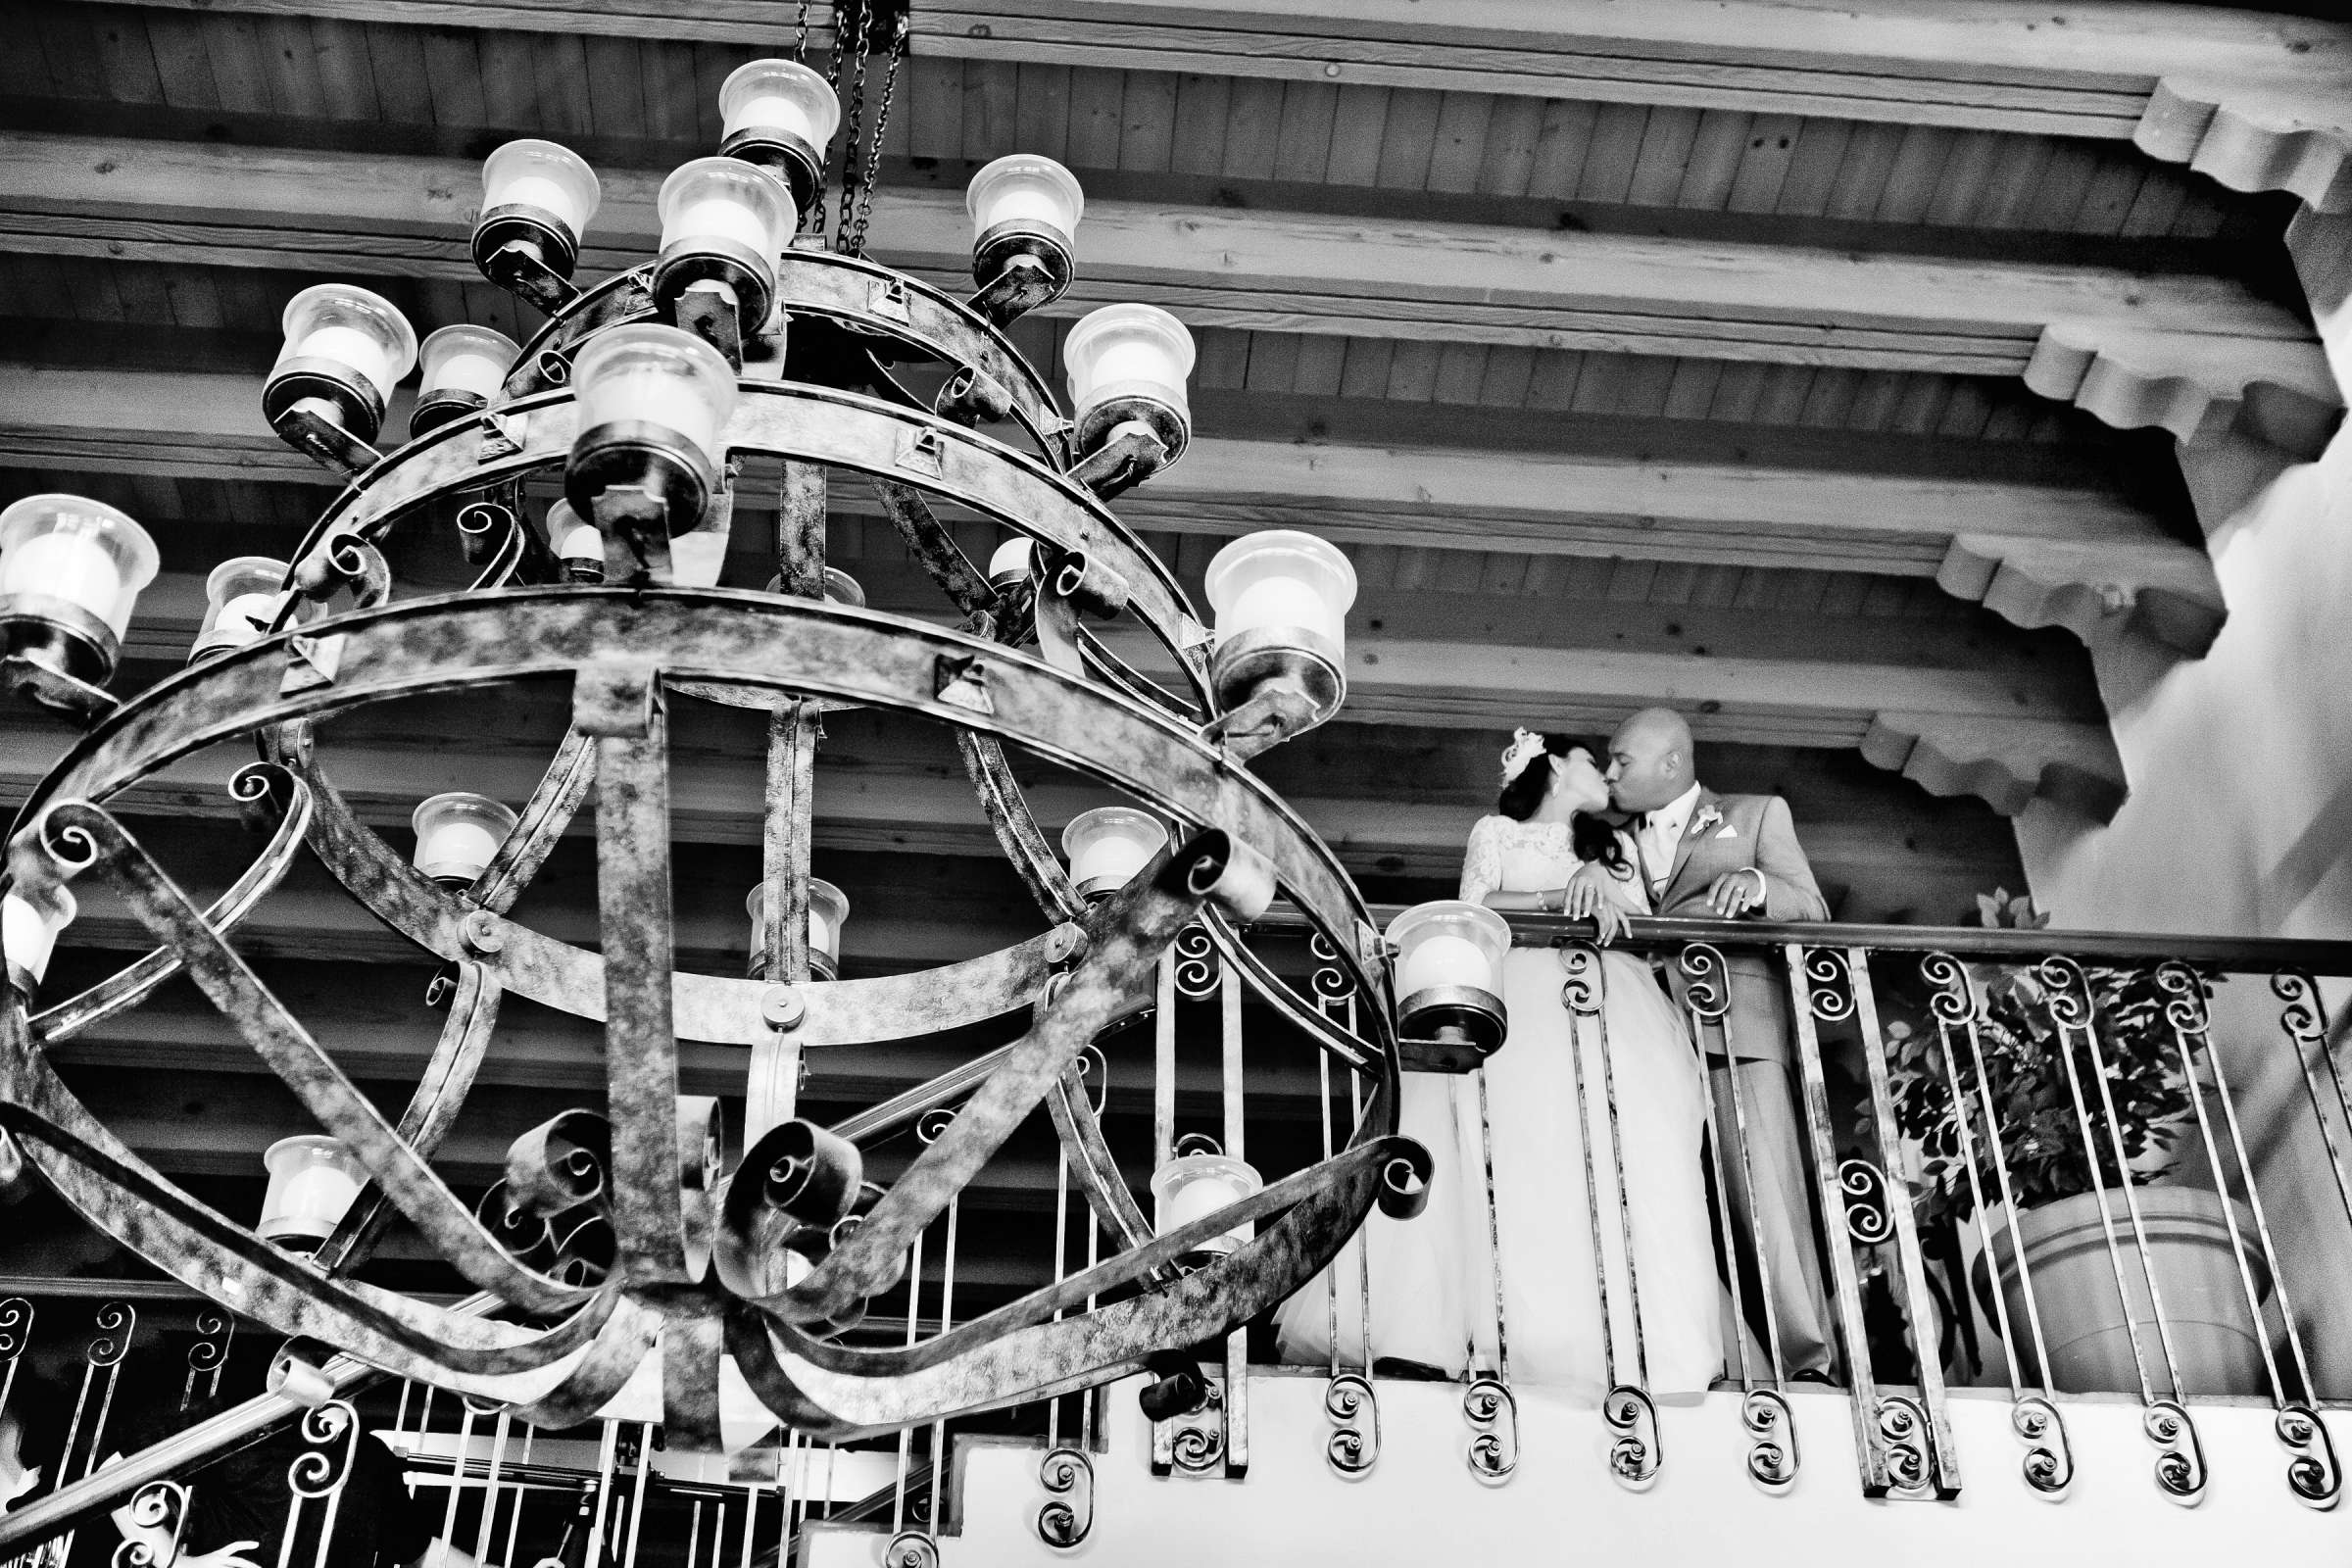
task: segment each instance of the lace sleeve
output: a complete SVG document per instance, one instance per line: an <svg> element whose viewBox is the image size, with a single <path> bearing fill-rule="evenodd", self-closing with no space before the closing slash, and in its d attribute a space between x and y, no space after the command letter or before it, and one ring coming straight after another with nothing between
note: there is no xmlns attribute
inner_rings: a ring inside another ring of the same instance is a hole
<svg viewBox="0 0 2352 1568"><path fill-rule="evenodd" d="M1479 819L1470 832L1458 895L1460 901L1479 903L1499 885L1502 848L1500 828L1502 819L1490 816Z"/></svg>

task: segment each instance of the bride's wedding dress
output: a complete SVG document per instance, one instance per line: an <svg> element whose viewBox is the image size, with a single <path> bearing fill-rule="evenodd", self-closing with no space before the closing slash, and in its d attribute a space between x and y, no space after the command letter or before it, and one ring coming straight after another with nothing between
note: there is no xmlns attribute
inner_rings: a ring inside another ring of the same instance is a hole
<svg viewBox="0 0 2352 1568"><path fill-rule="evenodd" d="M1624 1180L1615 1179L1596 1020L1580 1021L1586 1114L1580 1119L1563 954L1554 949L1513 948L1504 962L1507 1042L1485 1067L1485 1141L1477 1078L1407 1073L1400 1103L1400 1130L1427 1146L1436 1164L1428 1209L1410 1222L1371 1215L1362 1238L1337 1258L1339 1352L1349 1366L1366 1365L1359 1287L1362 1246L1370 1246L1372 1357L1412 1359L1459 1375L1474 1346L1479 1367L1496 1367L1494 1253L1499 1250L1503 1319L1511 1382L1554 1387L1592 1403L1607 1390L1600 1277L1594 1268L1592 1203L1597 1204L1618 1383L1641 1384L1632 1302L1637 1287L1648 1392L1661 1396L1700 1395L1724 1367L1718 1283L1702 1171L1704 1115L1700 1067L1685 1025L1644 959L1614 951L1602 954L1603 1010ZM1474 903L1490 891L1536 892L1558 889L1578 867L1566 825L1486 817L1472 831L1459 896ZM1333 1335L1326 1276L1319 1276L1276 1313L1283 1360L1312 1364L1329 1359ZM1483 1164L1492 1147L1496 1247L1491 1246ZM1629 912L1647 912L1638 881L1626 878L1621 896ZM1630 1220L1636 1268L1629 1278L1623 1239Z"/></svg>

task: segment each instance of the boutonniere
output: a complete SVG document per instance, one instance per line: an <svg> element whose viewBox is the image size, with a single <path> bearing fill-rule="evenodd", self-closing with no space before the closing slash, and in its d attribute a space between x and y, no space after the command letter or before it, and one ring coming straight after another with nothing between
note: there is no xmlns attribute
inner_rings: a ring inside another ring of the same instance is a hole
<svg viewBox="0 0 2352 1568"><path fill-rule="evenodd" d="M1697 836L1704 833L1709 828L1724 823L1723 813L1715 807L1711 805L1704 808L1694 818L1690 829L1691 836Z"/></svg>

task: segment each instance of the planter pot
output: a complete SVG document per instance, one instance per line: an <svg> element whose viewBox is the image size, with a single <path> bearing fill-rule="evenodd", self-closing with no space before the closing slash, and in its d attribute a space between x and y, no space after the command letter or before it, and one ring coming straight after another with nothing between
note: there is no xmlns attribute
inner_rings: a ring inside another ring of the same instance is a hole
<svg viewBox="0 0 2352 1568"><path fill-rule="evenodd" d="M2136 1189L2145 1231L2148 1268L2154 1275L2180 1365L2181 1389L2170 1390L2153 1311L2121 1192L2108 1193L2125 1289L2152 1385L2159 1396L2259 1395L2267 1392L2259 1328L2250 1319L2220 1195L2180 1186ZM2060 1392L2140 1392L2095 1195L2083 1194L2022 1211L2018 1224L2049 1358L2051 1385ZM2009 1230L1997 1211L1992 1217L1991 1262L1997 1266L2022 1379L2039 1378ZM2232 1204L2259 1299L2267 1302L2272 1287L2247 1209ZM1988 1325L1994 1322L1987 1258L1980 1254L1973 1269L1975 1289Z"/></svg>

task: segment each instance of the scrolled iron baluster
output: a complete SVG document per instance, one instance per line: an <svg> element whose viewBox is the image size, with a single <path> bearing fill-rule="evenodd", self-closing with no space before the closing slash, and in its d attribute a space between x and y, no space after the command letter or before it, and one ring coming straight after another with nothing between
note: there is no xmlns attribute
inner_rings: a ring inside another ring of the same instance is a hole
<svg viewBox="0 0 2352 1568"><path fill-rule="evenodd" d="M2341 1477L2325 1420L2311 1405L2289 1396L2264 1326L2265 1314L2233 1205L2229 1203L2228 1179L2192 1061L2192 1042L2202 1049L2222 1109L2262 1253L2268 1263L2301 1391L2306 1396L2316 1388L2297 1318L2278 1265L2278 1256L2221 1056L2210 1039L2210 1010L2205 980L2185 963L2171 959L2158 966L2154 980L2167 998L2165 1016L2174 1033L2201 1142L2225 1200L2224 1215L2242 1290L2277 1407L2273 1430L2288 1453L2286 1476L2290 1492L2306 1504L2326 1511L2340 1498Z"/></svg>
<svg viewBox="0 0 2352 1568"><path fill-rule="evenodd" d="M1888 1198L1888 1177L1873 1162L1856 1156L1845 1159L1838 1167L1838 1184L1845 1199L1841 1216L1848 1235L1860 1245L1875 1247L1889 1241L1895 1232Z"/></svg>
<svg viewBox="0 0 2352 1568"><path fill-rule="evenodd" d="M1930 1489L1931 1437L1926 1413L1916 1399L1900 1394L1881 1394L1878 1398L1875 1413L1876 1426L1884 1439L1889 1480L1895 1489L1908 1492Z"/></svg>
<svg viewBox="0 0 2352 1568"><path fill-rule="evenodd" d="M1922 956L1920 970L1930 987L1929 1010L1936 1022L1946 1084L1951 1097L1961 1157L1984 1257L1993 1256L1993 1236L1979 1177L1968 1097L1961 1080L1954 1035L1965 1040L1977 1080L1997 1181L2027 1311L2028 1325L2041 1381L2041 1395L2028 1395L2018 1377L2019 1355L2004 1295L1996 1280L1991 1300L2012 1393L2011 1429L2028 1447L2020 1469L2034 1493L2051 1500L2063 1499L2071 1486L2076 1470L2061 1414L2051 1397L2046 1348L2018 1227L2017 1210L1978 1031L1978 1007L1966 968L1949 954L1935 951Z"/></svg>
<svg viewBox="0 0 2352 1568"><path fill-rule="evenodd" d="M1217 994L1221 981L1221 962L1212 940L1205 927L1196 923L1185 927L1175 939L1172 948L1175 987L1178 994L1188 1001L1205 1001Z"/></svg>
<svg viewBox="0 0 2352 1568"><path fill-rule="evenodd" d="M2208 1477L2199 1436L2185 1408L2170 1399L2153 1401L2143 1413L2143 1432L2161 1450L2153 1469L2160 1488L2173 1499L2192 1506L2201 1500Z"/></svg>
<svg viewBox="0 0 2352 1568"><path fill-rule="evenodd" d="M1380 1447L1379 1414L1376 1396L1369 1381L1358 1373L1344 1372L1334 1375L1327 1384L1323 1400L1325 1412L1334 1428L1326 1444L1326 1459L1335 1473L1346 1479L1359 1479L1369 1474L1377 1460Z"/></svg>
<svg viewBox="0 0 2352 1568"><path fill-rule="evenodd" d="M1094 1521L1094 1474L1090 1456L1078 1449L1064 1446L1051 1449L1041 1461L1038 1481L1050 1497L1038 1510L1035 1527L1040 1540L1050 1546L1064 1550L1075 1549L1088 1540Z"/></svg>
<svg viewBox="0 0 2352 1568"><path fill-rule="evenodd" d="M1519 1453L1515 1398L1505 1384L1494 1376L1482 1374L1472 1381L1463 1394L1462 1410L1474 1434L1464 1452L1470 1472L1485 1484L1499 1485L1509 1480L1517 1465Z"/></svg>
<svg viewBox="0 0 2352 1568"><path fill-rule="evenodd" d="M1663 1462L1654 1402L1643 1389L1622 1384L1610 1388L1602 1402L1602 1418L1613 1436L1609 1450L1609 1467L1618 1480L1634 1490L1644 1490L1655 1483Z"/></svg>
<svg viewBox="0 0 2352 1568"><path fill-rule="evenodd" d="M190 1488L167 1479L151 1482L140 1488L127 1503L128 1526L142 1532L141 1536L125 1536L112 1554L113 1568L169 1568L178 1557L190 1512ZM163 1531L165 1539L160 1550L145 1533Z"/></svg>
<svg viewBox="0 0 2352 1568"><path fill-rule="evenodd" d="M208 1306L198 1311L195 1321L198 1338L189 1349L186 1359L187 1372L179 1407L184 1412L192 1400L198 1378L209 1374L208 1397L218 1393L220 1375L235 1336L235 1320L232 1315L216 1307Z"/></svg>
<svg viewBox="0 0 2352 1568"><path fill-rule="evenodd" d="M2088 1109L2070 1033L2080 1031L2106 1117L2118 1173L2173 1395L2180 1394L2180 1377L2158 1288L2145 1249L2144 1235L2097 1036L2096 1006L2084 968L2069 956L2053 955L2042 959L2033 971L2043 990L2043 1004L2059 1031L2058 1050L2081 1135L2143 1405L2143 1433L2159 1449L2153 1470L2160 1489L2174 1500L2192 1506L2202 1499L2206 1472L2200 1441L2189 1413L2175 1397L2157 1398L2131 1300Z"/></svg>
<svg viewBox="0 0 2352 1568"><path fill-rule="evenodd" d="M882 1554L883 1568L939 1568L940 1558L936 1542L922 1529L902 1530L891 1538Z"/></svg>
<svg viewBox="0 0 2352 1568"><path fill-rule="evenodd" d="M94 1474L103 1450L103 1440L123 1358L136 1332L137 1312L129 1302L117 1300L101 1304L94 1319L95 1332L84 1351L84 1376L58 1465L61 1482L78 1441L81 1422L91 1391L101 1372L105 1373L104 1385L90 1430L82 1475Z"/></svg>
<svg viewBox="0 0 2352 1568"><path fill-rule="evenodd" d="M2290 1489L2299 1499L2320 1510L2332 1509L2341 1497L2343 1476L2328 1430L2316 1409L2305 1403L2291 1402L2277 1412L2273 1428L2278 1440L2294 1455L2286 1469Z"/></svg>
<svg viewBox="0 0 2352 1568"><path fill-rule="evenodd" d="M1838 953L1830 948L1814 948L1806 953L1804 966L1809 985L1808 1002L1813 1017L1822 1022L1839 1022L1853 1016L1856 1003L1851 977Z"/></svg>
<svg viewBox="0 0 2352 1568"><path fill-rule="evenodd" d="M1222 1419L1206 1419L1198 1424L1179 1425L1172 1436L1172 1459L1176 1468L1188 1474L1205 1474L1218 1467L1224 1458L1225 1445ZM1222 1390L1211 1383L1207 1401L1199 1415L1214 1418L1222 1415Z"/></svg>
<svg viewBox="0 0 2352 1568"><path fill-rule="evenodd" d="M1751 1440L1746 1458L1746 1469L1751 1479L1768 1493L1777 1495L1792 1488L1799 1468L1800 1454L1792 1411L1786 1397L1778 1390L1752 1389L1742 1397L1740 1420Z"/></svg>
<svg viewBox="0 0 2352 1568"><path fill-rule="evenodd" d="M2070 1489L2075 1475L2075 1466L2063 1420L2055 1403L2042 1396L2025 1395L2016 1399L2011 1412L2012 1430L2029 1447L2023 1463L2023 1476L2035 1492L2053 1499L2062 1498Z"/></svg>
<svg viewBox="0 0 2352 1568"><path fill-rule="evenodd" d="M305 1414L298 1428L306 1446L287 1468L287 1481L291 1496L277 1568L289 1568L305 1501L324 1498L325 1506L319 1527L315 1568L326 1568L343 1489L354 1468L361 1426L353 1406L344 1400L331 1399L317 1406Z"/></svg>
<svg viewBox="0 0 2352 1568"><path fill-rule="evenodd" d="M20 1295L0 1298L0 1412L5 1412L15 1377L17 1362L28 1343L35 1316L35 1309L31 1301Z"/></svg>

